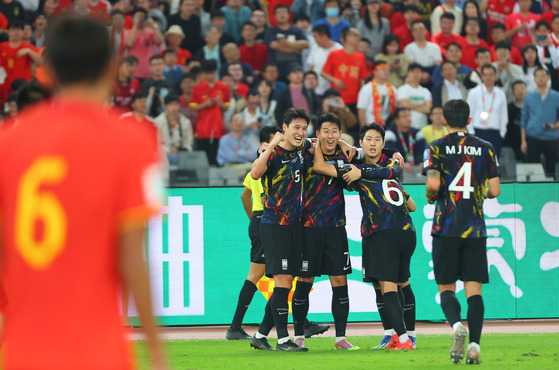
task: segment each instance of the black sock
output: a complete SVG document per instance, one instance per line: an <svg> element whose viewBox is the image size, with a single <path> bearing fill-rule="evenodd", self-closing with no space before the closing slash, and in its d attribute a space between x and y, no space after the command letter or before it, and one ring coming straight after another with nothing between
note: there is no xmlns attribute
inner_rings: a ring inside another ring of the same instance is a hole
<svg viewBox="0 0 559 370"><path fill-rule="evenodd" d="M484 304L483 299L481 295L474 295L467 299L468 307L467 317L469 330L470 334L470 343L475 343L479 344L482 330L484 315Z"/></svg>
<svg viewBox="0 0 559 370"><path fill-rule="evenodd" d="M259 333L263 335L267 336L275 324L271 309L271 303L273 295L274 294L271 295L265 307L265 314L262 322L258 330Z"/></svg>
<svg viewBox="0 0 559 370"><path fill-rule="evenodd" d="M457 299L454 292L448 290L441 293L441 307L446 318L451 327L452 326L461 320L460 316L461 312L461 308L460 304Z"/></svg>
<svg viewBox="0 0 559 370"><path fill-rule="evenodd" d="M407 285L406 287L402 288L402 292L404 296L405 301L404 310L404 320L406 327L406 331L415 331L416 312L415 305L415 297L411 285Z"/></svg>
<svg viewBox="0 0 559 370"><path fill-rule="evenodd" d="M245 280L245 281L239 295L237 307L234 316L231 326L230 325L230 330L237 331L241 329L243 319L256 291L257 291L257 287L249 280Z"/></svg>
<svg viewBox="0 0 559 370"><path fill-rule="evenodd" d="M383 294L385 306L386 313L388 317L393 325L395 332L400 336L406 333L406 330L402 318L403 314L402 311L403 311L399 301L397 292L387 292Z"/></svg>
<svg viewBox="0 0 559 370"><path fill-rule="evenodd" d="M313 284L311 283L301 281L297 281L295 291L293 296L292 305L293 325L294 323L295 336L304 336L304 331L305 321L308 313L309 307L309 294L311 290Z"/></svg>
<svg viewBox="0 0 559 370"><path fill-rule="evenodd" d="M386 314L385 305L381 290L379 289L375 289L376 297L376 302L378 310L384 330L387 331L385 330L393 329L392 325L389 319Z"/></svg>
<svg viewBox="0 0 559 370"><path fill-rule="evenodd" d="M405 298L401 287L399 286L397 287L398 299L402 308L402 320L404 323L404 313L403 309L405 306Z"/></svg>
<svg viewBox="0 0 559 370"><path fill-rule="evenodd" d="M348 285L343 285L345 286L332 287L333 294L332 299L332 305L331 305L333 317L334 318L336 333L336 337L341 337L345 336L348 316L349 312L349 308Z"/></svg>
<svg viewBox="0 0 559 370"><path fill-rule="evenodd" d="M275 287L273 294L271 298L271 310L274 320L276 327L278 338L279 339L289 336L287 328L288 315L289 311L288 302L288 297L290 290L289 288L285 288Z"/></svg>

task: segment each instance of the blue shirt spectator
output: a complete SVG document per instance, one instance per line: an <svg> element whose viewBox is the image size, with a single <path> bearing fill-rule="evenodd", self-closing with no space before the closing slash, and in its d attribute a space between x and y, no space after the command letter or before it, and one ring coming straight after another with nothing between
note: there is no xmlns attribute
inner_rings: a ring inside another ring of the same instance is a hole
<svg viewBox="0 0 559 370"><path fill-rule="evenodd" d="M310 3L306 0L296 0L292 3L290 11L295 15L303 13L308 15L311 19L311 24L313 24L325 16L324 9L324 4L323 0L314 0Z"/></svg>
<svg viewBox="0 0 559 370"><path fill-rule="evenodd" d="M330 23L326 17L316 21L314 25L318 25L323 24L327 25L330 31L331 35L331 39L336 42L341 43L340 38L341 30L348 27L351 27L351 24L349 22L342 18L338 17L338 22L334 24Z"/></svg>
<svg viewBox="0 0 559 370"><path fill-rule="evenodd" d="M241 31L243 24L250 20L252 12L249 7L241 5L241 0L228 0L227 5L221 8L222 11L225 15L225 24L223 28L223 32L228 34L233 37L233 38L237 44L241 44Z"/></svg>
<svg viewBox="0 0 559 370"><path fill-rule="evenodd" d="M522 110L521 129L526 131L526 137L547 141L552 140L557 141L559 138L559 129L546 130L544 125L549 124L554 124L559 121L559 92L547 88L543 96L536 90L527 94L525 98Z"/></svg>

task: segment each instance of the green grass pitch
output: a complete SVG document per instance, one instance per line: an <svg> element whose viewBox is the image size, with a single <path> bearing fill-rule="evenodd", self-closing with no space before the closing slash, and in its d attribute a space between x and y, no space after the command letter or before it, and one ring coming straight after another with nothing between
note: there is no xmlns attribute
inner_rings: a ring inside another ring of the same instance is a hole
<svg viewBox="0 0 559 370"><path fill-rule="evenodd" d="M361 350L349 351L337 350L333 348L334 337L318 337L305 340L310 351L306 353L281 353L258 351L250 348L248 341L204 340L172 340L165 343L171 369L308 369L364 369L368 368L389 369L399 368L403 369L416 368L422 369L445 368L456 366L466 366L464 361L461 365L453 365L450 360L449 351L452 341L450 335L419 335L417 339L417 350L407 352L395 352L388 350L374 350L368 349L380 342L381 336L347 337L351 343L361 347ZM482 336L481 347L482 367L496 369L520 368L541 369L559 369L559 333L551 334L490 334ZM149 369L146 347L143 342L136 342L135 346L140 369ZM276 339L270 339L270 344L275 347Z"/></svg>

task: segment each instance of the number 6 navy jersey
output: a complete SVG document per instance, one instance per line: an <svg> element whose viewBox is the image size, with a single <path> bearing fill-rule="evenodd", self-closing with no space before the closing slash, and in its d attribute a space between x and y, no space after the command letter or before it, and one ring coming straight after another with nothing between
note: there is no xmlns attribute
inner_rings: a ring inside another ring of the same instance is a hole
<svg viewBox="0 0 559 370"><path fill-rule="evenodd" d="M475 238L486 237L486 230L483 213L483 205L488 179L499 176L498 162L493 146L488 142L463 132L456 132L448 135L431 143L424 153L424 174L431 169L439 171L441 176L441 184L438 194L431 235L466 238L471 237Z"/></svg>
<svg viewBox="0 0 559 370"><path fill-rule="evenodd" d="M306 140L304 146L291 151L286 150L278 145L270 156L267 163L267 169L262 178L262 183L266 200L261 223L283 225L291 225L300 221L302 207L301 202L302 179L304 168L304 152L311 146Z"/></svg>

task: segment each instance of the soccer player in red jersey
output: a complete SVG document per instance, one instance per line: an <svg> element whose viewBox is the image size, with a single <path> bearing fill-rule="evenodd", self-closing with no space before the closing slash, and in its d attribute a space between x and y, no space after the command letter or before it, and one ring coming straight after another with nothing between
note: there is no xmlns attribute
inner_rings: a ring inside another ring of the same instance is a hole
<svg viewBox="0 0 559 370"><path fill-rule="evenodd" d="M2 368L50 369L133 369L133 364L117 302L117 291L120 286L127 286L133 294L148 340L154 368L165 368L162 350L152 316L149 281L144 265L142 242L145 222L149 216L158 211L158 197L151 188L156 183L158 162L153 142L145 130L128 128L118 122L118 117L102 107L113 87L115 65L111 62L108 30L94 19L69 17L60 21L50 31L48 37L48 65L61 89L59 95L51 102L31 107L18 116L18 125L0 132L0 153L11 160L0 163L0 186L1 276L10 308L4 331L6 341Z"/></svg>

